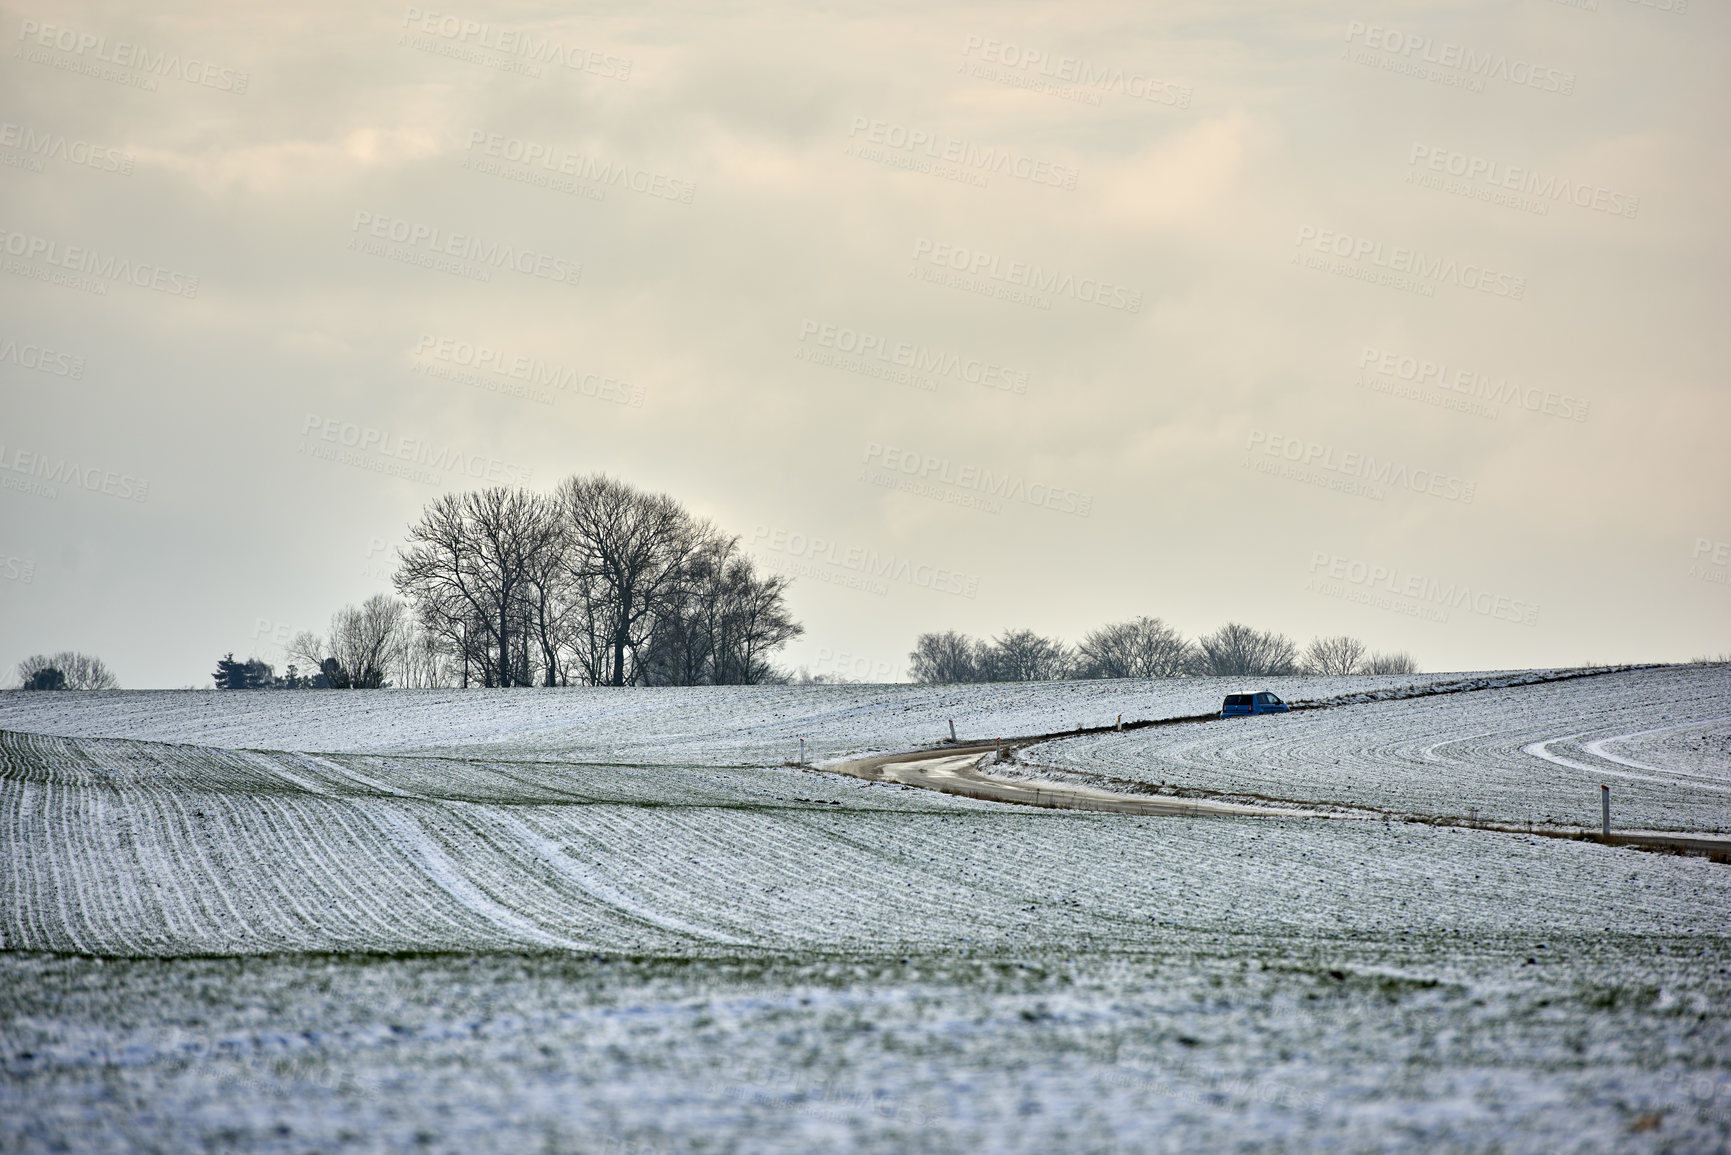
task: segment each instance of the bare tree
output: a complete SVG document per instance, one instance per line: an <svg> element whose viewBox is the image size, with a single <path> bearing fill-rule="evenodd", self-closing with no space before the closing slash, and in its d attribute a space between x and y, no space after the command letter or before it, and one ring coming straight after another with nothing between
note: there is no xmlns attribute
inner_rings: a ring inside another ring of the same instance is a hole
<svg viewBox="0 0 1731 1155"><path fill-rule="evenodd" d="M1409 652L1400 652L1372 654L1364 663L1363 672L1367 674L1393 675L1415 674L1419 672L1418 664Z"/></svg>
<svg viewBox="0 0 1731 1155"><path fill-rule="evenodd" d="M445 637L428 629L413 615L405 614L399 629L399 638L394 648L396 654L395 677L397 686L412 689L450 687L458 681L458 655L456 647Z"/></svg>
<svg viewBox="0 0 1731 1155"><path fill-rule="evenodd" d="M656 615L656 625L642 659L644 680L654 684L687 685L727 682L726 667L737 624L731 611L730 566L738 557L738 538L722 534L704 522L693 526L698 540L688 556L678 580L668 585Z"/></svg>
<svg viewBox="0 0 1731 1155"><path fill-rule="evenodd" d="M1064 679L1071 676L1075 667L1075 654L1060 640L1043 637L1028 629L1006 631L985 649L980 664L985 680L997 682L1020 682Z"/></svg>
<svg viewBox="0 0 1731 1155"><path fill-rule="evenodd" d="M118 688L118 680L100 658L75 651L63 651L50 655L31 655L18 664L17 673L23 689L105 690Z"/></svg>
<svg viewBox="0 0 1731 1155"><path fill-rule="evenodd" d="M18 663L17 672L21 689L33 691L55 691L68 689L67 678L64 670L56 663L56 659L48 655L33 655Z"/></svg>
<svg viewBox="0 0 1731 1155"><path fill-rule="evenodd" d="M570 676L563 659L570 646L570 634L577 627L576 618L583 610L584 602L576 588L569 564L571 548L571 529L555 501L536 495L536 518L544 523L544 537L526 559L523 592L529 626L523 638L526 644L531 632L541 668L543 686L567 685Z"/></svg>
<svg viewBox="0 0 1731 1155"><path fill-rule="evenodd" d="M757 576L752 560L739 556L728 565L726 585L728 608L725 616L733 627L723 646L716 652L722 661L718 668L718 682L757 684L770 679L773 673L767 656L804 632L803 626L794 621L785 603L785 594L791 580L783 575Z"/></svg>
<svg viewBox="0 0 1731 1155"><path fill-rule="evenodd" d="M375 594L358 607L348 606L333 615L330 634L330 655L346 676L344 680L350 688L379 688L386 684L387 671L397 662L405 618L405 608L402 601L387 594Z"/></svg>
<svg viewBox="0 0 1731 1155"><path fill-rule="evenodd" d="M923 633L917 638L914 649L909 653L910 667L909 675L914 682L929 684L964 683L981 681L978 659L980 646L974 640L955 631L940 633Z"/></svg>
<svg viewBox="0 0 1731 1155"><path fill-rule="evenodd" d="M698 543L688 555L680 580L670 584L655 614L655 624L640 664L641 679L652 684L757 684L779 677L768 662L768 655L805 631L793 620L784 600L790 579L775 575L759 576L751 559L740 552L738 536L724 535L706 523L694 523Z"/></svg>
<svg viewBox="0 0 1731 1155"><path fill-rule="evenodd" d="M1183 676L1192 670L1196 655L1195 647L1158 618L1143 616L1129 621L1107 625L1086 635L1078 647L1078 672L1080 676L1098 678L1163 678Z"/></svg>
<svg viewBox="0 0 1731 1155"><path fill-rule="evenodd" d="M446 637L454 635L467 672L469 662L479 660L484 685L518 685L527 680L525 638L520 637L532 561L555 543L558 529L547 503L526 491L496 487L437 498L409 530L409 546L399 552L400 564L394 582L398 590L415 603L424 626Z"/></svg>
<svg viewBox="0 0 1731 1155"><path fill-rule="evenodd" d="M569 574L569 593L573 609L566 634L569 651L566 669L585 685L604 685L608 680L612 654L612 642L619 630L613 618L614 607L607 595L606 584L598 575L572 569Z"/></svg>
<svg viewBox="0 0 1731 1155"><path fill-rule="evenodd" d="M551 498L501 489L440 498L427 507L402 551L394 585L414 606L418 682L444 662L465 687L474 668L485 685L636 684L758 682L777 676L768 655L803 632L786 607L787 578L760 576L739 549L739 539L693 518L669 496L642 492L604 475L569 478ZM319 652L319 639L308 634L307 653Z"/></svg>
<svg viewBox="0 0 1731 1155"><path fill-rule="evenodd" d="M1319 675L1352 675L1362 672L1367 652L1363 642L1346 634L1329 637L1319 637L1312 640L1305 649L1301 665L1304 672Z"/></svg>
<svg viewBox="0 0 1731 1155"><path fill-rule="evenodd" d="M1198 639L1199 654L1197 662L1198 673L1219 676L1285 675L1296 672L1296 645L1284 634L1260 631L1239 623L1228 623L1213 633Z"/></svg>
<svg viewBox="0 0 1731 1155"><path fill-rule="evenodd" d="M316 671L320 669L328 653L323 638L312 631L304 630L296 634L285 647L286 660L298 668L304 668Z"/></svg>
<svg viewBox="0 0 1731 1155"><path fill-rule="evenodd" d="M637 678L634 670L628 680L627 661L650 639L657 613L685 575L686 562L701 545L703 537L686 512L668 495L645 493L603 474L571 479L562 484L557 495L571 534L570 565L573 576L597 580L611 631L610 682L617 687Z"/></svg>

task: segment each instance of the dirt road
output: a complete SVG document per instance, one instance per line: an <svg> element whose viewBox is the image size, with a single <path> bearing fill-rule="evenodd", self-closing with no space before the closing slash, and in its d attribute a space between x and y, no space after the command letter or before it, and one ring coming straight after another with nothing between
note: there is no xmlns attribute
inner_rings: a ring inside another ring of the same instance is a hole
<svg viewBox="0 0 1731 1155"><path fill-rule="evenodd" d="M1186 799L1127 795L1056 782L1009 779L988 774L980 764L995 753L996 743L903 752L823 765L817 768L873 781L893 782L967 797L1052 808L1131 814L1324 817L1317 811L1262 807Z"/></svg>

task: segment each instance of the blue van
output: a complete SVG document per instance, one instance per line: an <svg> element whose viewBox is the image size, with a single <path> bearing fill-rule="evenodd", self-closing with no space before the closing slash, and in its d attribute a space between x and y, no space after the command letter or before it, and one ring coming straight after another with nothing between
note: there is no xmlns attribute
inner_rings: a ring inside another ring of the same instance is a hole
<svg viewBox="0 0 1731 1155"><path fill-rule="evenodd" d="M1271 692L1264 691L1251 694L1233 694L1226 696L1219 716L1224 717L1286 712L1291 708Z"/></svg>

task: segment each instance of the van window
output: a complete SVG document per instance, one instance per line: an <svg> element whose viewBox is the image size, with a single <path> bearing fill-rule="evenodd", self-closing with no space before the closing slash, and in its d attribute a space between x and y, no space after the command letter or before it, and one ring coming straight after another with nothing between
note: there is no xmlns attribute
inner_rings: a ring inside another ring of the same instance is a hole
<svg viewBox="0 0 1731 1155"><path fill-rule="evenodd" d="M1253 704L1252 696L1247 694L1234 694L1226 696L1226 704L1230 706L1248 706Z"/></svg>

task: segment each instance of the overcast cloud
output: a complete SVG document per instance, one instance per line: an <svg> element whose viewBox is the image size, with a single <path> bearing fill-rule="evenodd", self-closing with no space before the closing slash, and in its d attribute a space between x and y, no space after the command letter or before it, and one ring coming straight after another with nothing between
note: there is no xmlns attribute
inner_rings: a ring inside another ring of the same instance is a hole
<svg viewBox="0 0 1731 1155"><path fill-rule="evenodd" d="M762 564L798 575L789 602L807 629L785 664L897 680L919 631L1027 627L1073 639L1102 621L1156 613L1193 636L1232 618L1296 636L1348 632L1438 669L1688 658L1731 648L1731 479L1727 475L1727 18L1721 6L1686 0L1332 5L1089 4L688 7L461 3L427 7L39 4L0 11L0 480L0 663L66 647L101 654L127 687L204 685L223 651L281 661L280 640L384 589L405 527L437 493L494 482L543 488L596 469L669 493L742 537Z"/></svg>

